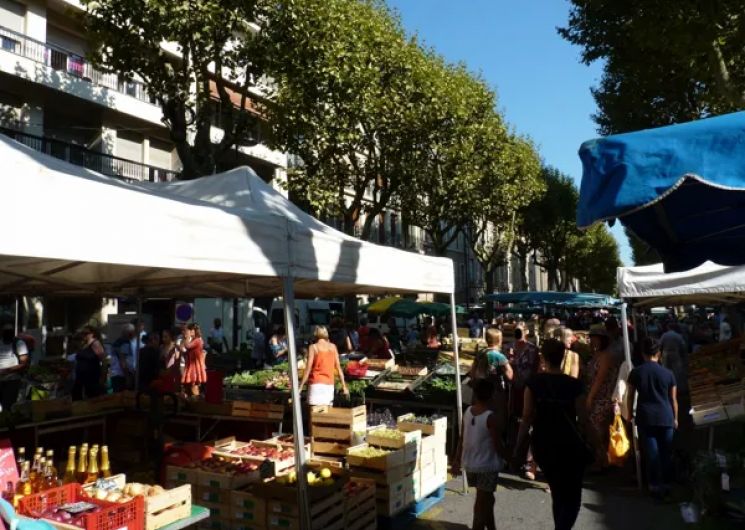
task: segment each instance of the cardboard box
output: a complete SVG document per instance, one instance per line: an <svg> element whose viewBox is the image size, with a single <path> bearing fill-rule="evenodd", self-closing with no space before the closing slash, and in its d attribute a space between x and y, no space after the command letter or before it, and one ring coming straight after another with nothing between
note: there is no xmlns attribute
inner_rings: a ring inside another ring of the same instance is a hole
<svg viewBox="0 0 745 530"><path fill-rule="evenodd" d="M166 475L165 480L168 487L170 487L187 484L197 485L197 468L187 468L169 465L166 468Z"/></svg>

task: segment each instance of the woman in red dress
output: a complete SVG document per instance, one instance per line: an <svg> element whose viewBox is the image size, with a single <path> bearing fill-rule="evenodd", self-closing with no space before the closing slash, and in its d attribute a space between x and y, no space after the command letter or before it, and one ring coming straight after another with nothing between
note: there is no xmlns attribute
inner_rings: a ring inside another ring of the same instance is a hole
<svg viewBox="0 0 745 530"><path fill-rule="evenodd" d="M197 324L193 323L185 327L183 340L178 346L185 360L185 368L182 377L182 384L191 389L191 396L199 396L199 385L207 382L204 345L200 328Z"/></svg>

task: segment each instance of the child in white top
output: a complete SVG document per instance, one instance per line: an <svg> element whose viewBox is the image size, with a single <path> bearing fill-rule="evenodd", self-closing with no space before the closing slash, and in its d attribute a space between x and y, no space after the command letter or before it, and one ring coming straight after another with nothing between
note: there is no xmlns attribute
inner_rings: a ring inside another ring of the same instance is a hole
<svg viewBox="0 0 745 530"><path fill-rule="evenodd" d="M460 475L461 468L466 472L468 481L477 491L474 507L473 530L495 530L494 504L499 472L504 466L500 453L505 455L501 440L501 434L498 420L489 408L494 391L494 384L485 378L474 381L472 406L467 409L464 415L460 439L453 468L453 475Z"/></svg>

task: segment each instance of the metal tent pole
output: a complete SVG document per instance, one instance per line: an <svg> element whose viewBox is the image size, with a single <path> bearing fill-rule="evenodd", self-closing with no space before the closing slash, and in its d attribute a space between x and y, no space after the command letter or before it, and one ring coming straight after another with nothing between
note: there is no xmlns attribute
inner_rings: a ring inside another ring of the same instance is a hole
<svg viewBox="0 0 745 530"><path fill-rule="evenodd" d="M290 371L293 429L295 456L295 466L297 475L298 507L299 505L300 526L302 530L307 530L311 528L309 507L307 493L307 479L305 471L305 460L303 423L299 384L299 375L295 334L295 324L294 317L295 309L294 286L293 279L288 276L283 279L283 294L285 326L288 345L288 354Z"/></svg>
<svg viewBox="0 0 745 530"><path fill-rule="evenodd" d="M621 306L621 321L624 343L624 348L625 358L630 370L633 366L631 358L628 328L627 309L627 304L625 301ZM635 421L632 421L632 437L633 441L636 464L637 483L640 491L643 489L641 470L641 456L639 448L639 443L638 430Z"/></svg>
<svg viewBox="0 0 745 530"><path fill-rule="evenodd" d="M451 319L455 372L456 384L457 426L453 426L462 437L463 408L460 367L459 350L457 327L455 293L450 293ZM465 471L462 474L462 485L464 494L468 492L468 485Z"/></svg>

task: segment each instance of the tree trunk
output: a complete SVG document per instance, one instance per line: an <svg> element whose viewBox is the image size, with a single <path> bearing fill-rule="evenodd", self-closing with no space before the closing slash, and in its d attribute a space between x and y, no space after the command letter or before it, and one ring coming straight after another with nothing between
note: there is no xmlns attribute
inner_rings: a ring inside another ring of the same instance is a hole
<svg viewBox="0 0 745 530"><path fill-rule="evenodd" d="M495 285L494 276L494 269L493 268L489 269L484 269L485 276L486 294L488 295L494 293L494 283ZM487 299L486 302L485 312L486 320L489 324L493 321L494 315L494 301Z"/></svg>

